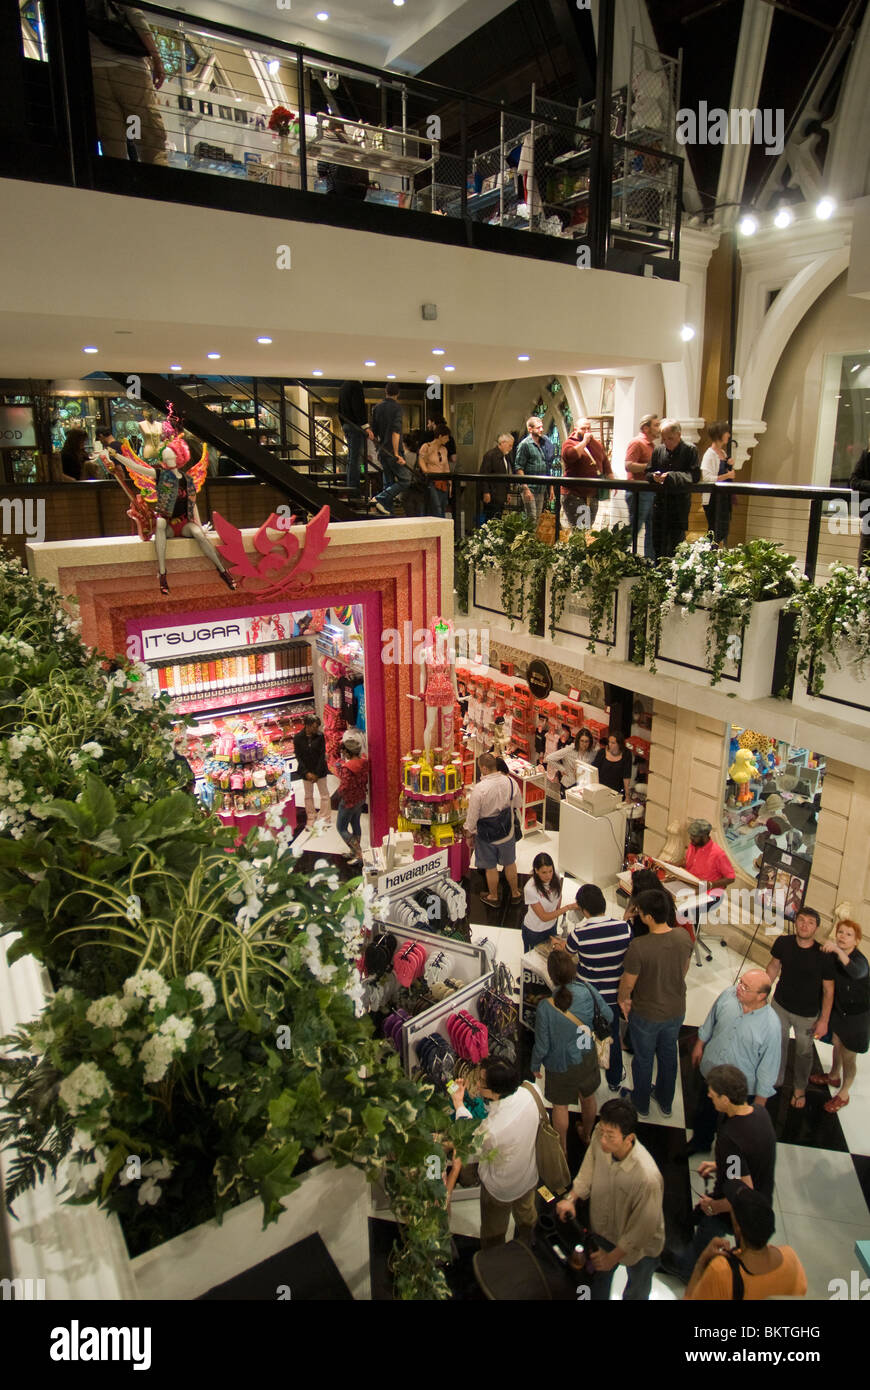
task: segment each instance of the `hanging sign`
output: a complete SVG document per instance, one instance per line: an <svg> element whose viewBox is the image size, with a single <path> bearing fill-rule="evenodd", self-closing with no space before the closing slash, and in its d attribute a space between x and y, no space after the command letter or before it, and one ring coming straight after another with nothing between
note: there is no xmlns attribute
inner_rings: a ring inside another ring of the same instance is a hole
<svg viewBox="0 0 870 1390"><path fill-rule="evenodd" d="M553 687L551 673L545 662L539 659L534 659L528 664L526 677L530 690L535 698L541 700L548 697Z"/></svg>

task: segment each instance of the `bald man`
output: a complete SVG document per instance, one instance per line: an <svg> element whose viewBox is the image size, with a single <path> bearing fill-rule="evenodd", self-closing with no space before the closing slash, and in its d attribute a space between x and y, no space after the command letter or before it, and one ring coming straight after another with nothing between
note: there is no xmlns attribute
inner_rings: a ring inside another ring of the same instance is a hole
<svg viewBox="0 0 870 1390"><path fill-rule="evenodd" d="M716 1129L717 1113L707 1093L706 1079L715 1065L736 1066L746 1077L749 1100L757 1106L763 1106L774 1093L781 1057L782 1033L779 1020L770 1005L771 982L765 969L751 968L743 973L735 986L728 987L716 1000L700 1029L692 1055L692 1065L699 1066L703 1080L703 1094L694 1119L694 1131L688 1154L706 1152L711 1148Z"/></svg>

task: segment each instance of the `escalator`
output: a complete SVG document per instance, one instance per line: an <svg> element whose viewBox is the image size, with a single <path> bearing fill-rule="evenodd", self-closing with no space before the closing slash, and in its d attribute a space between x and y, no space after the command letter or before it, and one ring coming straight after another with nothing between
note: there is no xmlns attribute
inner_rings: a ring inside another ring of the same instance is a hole
<svg viewBox="0 0 870 1390"><path fill-rule="evenodd" d="M358 516L337 493L320 485L320 474L316 480L291 464L276 457L275 453L210 409L173 378L154 374L140 374L138 378L141 400L163 413L169 403L185 429L214 448L227 455L260 481L271 485L284 494L300 513L315 514L324 505L329 506L332 521L357 520ZM127 372L106 372L107 376L118 382L122 392L126 392L131 375Z"/></svg>

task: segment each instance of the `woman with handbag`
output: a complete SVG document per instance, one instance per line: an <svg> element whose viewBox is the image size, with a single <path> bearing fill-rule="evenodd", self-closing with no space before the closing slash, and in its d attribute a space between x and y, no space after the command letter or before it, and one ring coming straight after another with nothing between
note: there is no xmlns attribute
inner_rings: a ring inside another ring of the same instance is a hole
<svg viewBox="0 0 870 1390"><path fill-rule="evenodd" d="M565 951L554 951L547 960L548 972L555 988L553 994L538 1005L535 1021L535 1040L531 1065L537 1078L546 1069L545 1095L552 1108L552 1122L566 1150L570 1105L579 1103L582 1117L578 1130L584 1143L589 1144L597 1113L596 1095L601 1079L596 1037L599 1031L609 1034L613 1015L610 1007L595 988L577 979L576 962Z"/></svg>

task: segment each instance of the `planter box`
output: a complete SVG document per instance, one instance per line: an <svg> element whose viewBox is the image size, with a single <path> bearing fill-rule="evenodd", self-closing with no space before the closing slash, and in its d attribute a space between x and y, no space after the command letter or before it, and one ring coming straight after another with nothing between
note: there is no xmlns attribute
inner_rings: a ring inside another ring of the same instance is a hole
<svg viewBox="0 0 870 1390"><path fill-rule="evenodd" d="M779 615L786 600L776 599L753 604L742 634L742 653L737 663L726 659L719 682L711 688L749 700L768 698L772 693ZM709 622L707 610L699 609L694 612L671 610L664 618L655 661L657 672L674 676L695 685L710 687L710 668L707 663L706 647Z"/></svg>
<svg viewBox="0 0 870 1390"><path fill-rule="evenodd" d="M519 632L529 633L529 625L527 620L520 620L516 613L507 613L502 603L501 594L501 570L478 571L472 568L469 575L468 615L487 625L494 623L507 625Z"/></svg>
<svg viewBox="0 0 870 1390"><path fill-rule="evenodd" d="M610 614L605 616L599 637L595 643L596 652L601 652L615 660L628 662L629 656L631 594L635 579L622 580L614 594ZM553 632L553 640L566 649L580 653L588 652L591 635L589 624L589 611L581 595L568 593L563 611ZM550 621L551 583L548 575L545 602L545 636L551 637Z"/></svg>
<svg viewBox="0 0 870 1390"><path fill-rule="evenodd" d="M262 1203L256 1198L228 1212L221 1226L211 1220L132 1260L131 1265L139 1299L193 1300L314 1234L319 1234L354 1298L366 1300L371 1296L369 1276L368 1219L371 1204L369 1184L361 1171L351 1166L337 1169L329 1162L302 1175L300 1188L284 1199L286 1210L277 1222L262 1230ZM278 1286L288 1285L292 1302L305 1297L304 1288L293 1286L294 1278L282 1278L280 1261L275 1261L273 1299L278 1300Z"/></svg>
<svg viewBox="0 0 870 1390"><path fill-rule="evenodd" d="M796 676L792 701L795 706L817 713L821 713L859 724L865 729L870 715L870 680L867 676L859 677L849 648L844 648L841 654L841 669L837 669L827 660L823 689L819 695L813 696L808 693L806 680L800 675Z"/></svg>

